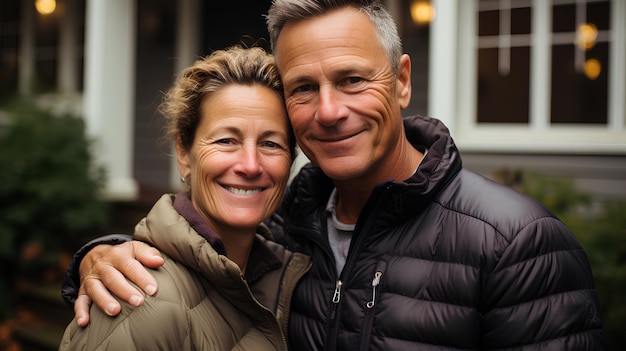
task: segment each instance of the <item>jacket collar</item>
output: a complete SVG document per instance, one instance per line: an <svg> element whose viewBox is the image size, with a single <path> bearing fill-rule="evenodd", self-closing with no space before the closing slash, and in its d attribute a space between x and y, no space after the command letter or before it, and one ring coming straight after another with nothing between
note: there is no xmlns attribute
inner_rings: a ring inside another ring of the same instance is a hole
<svg viewBox="0 0 626 351"><path fill-rule="evenodd" d="M367 217L372 211L376 211L377 225L385 225L413 215L431 203L444 186L459 173L462 167L462 162L458 151L445 125L437 119L418 115L404 118L405 129L407 137L413 146L421 151L428 151L415 173L408 179L402 182L390 181L382 183L375 187L365 207L361 213L359 221ZM281 214L291 223L302 223L302 219L307 217L318 211L325 209L329 197L334 187L331 180L325 176L319 167L310 164L302 168L300 173L293 181L281 207Z"/></svg>
<svg viewBox="0 0 626 351"><path fill-rule="evenodd" d="M227 256L226 249L220 237L206 222L193 206L191 201L189 192L183 192L176 195L173 200L173 207L188 223L192 230L204 238L219 255ZM262 277L268 271L279 268L282 264L279 258L264 245L258 237L255 237L246 269L245 276L246 280L251 284ZM168 255L172 255L172 251L168 253L167 247L160 247L160 249L167 253ZM180 258L173 257L178 260Z"/></svg>

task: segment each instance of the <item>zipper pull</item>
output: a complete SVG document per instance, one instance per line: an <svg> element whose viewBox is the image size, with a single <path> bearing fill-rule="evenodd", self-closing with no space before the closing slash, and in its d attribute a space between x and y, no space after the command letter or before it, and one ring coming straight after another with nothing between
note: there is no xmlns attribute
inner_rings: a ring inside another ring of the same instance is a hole
<svg viewBox="0 0 626 351"><path fill-rule="evenodd" d="M332 300L333 303L339 303L342 284L343 284L341 280L337 280L336 285L336 286Z"/></svg>
<svg viewBox="0 0 626 351"><path fill-rule="evenodd" d="M379 271L377 271L374 276L374 277L372 281L372 300L366 303L367 308L373 308L375 304L376 296L376 289L380 283L380 280L383 273Z"/></svg>

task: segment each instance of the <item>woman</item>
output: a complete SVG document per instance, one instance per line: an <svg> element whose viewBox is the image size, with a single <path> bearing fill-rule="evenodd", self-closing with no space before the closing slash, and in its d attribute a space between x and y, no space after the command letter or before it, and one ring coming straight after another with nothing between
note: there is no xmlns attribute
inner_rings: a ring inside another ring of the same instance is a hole
<svg viewBox="0 0 626 351"><path fill-rule="evenodd" d="M121 313L112 319L94 307L91 311L92 321L87 328L79 328L73 320L65 331L60 350L286 350L286 329L291 293L297 281L310 268L307 256L286 251L282 246L266 240L256 232L263 229L260 223L275 211L281 200L295 152L295 143L285 110L281 84L272 57L259 48L233 48L216 52L185 70L165 97L162 111L168 122L168 135L175 141L179 172L189 191L174 195L164 195L136 227L134 237L158 248L165 258L165 265L152 272L160 289L154 297L146 296L145 303L139 307L124 304Z"/></svg>

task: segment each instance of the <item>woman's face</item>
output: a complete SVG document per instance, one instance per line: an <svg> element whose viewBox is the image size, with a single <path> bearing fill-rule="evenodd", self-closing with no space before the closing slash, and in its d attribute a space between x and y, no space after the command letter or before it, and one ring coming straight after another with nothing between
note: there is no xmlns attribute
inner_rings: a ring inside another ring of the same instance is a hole
<svg viewBox="0 0 626 351"><path fill-rule="evenodd" d="M242 85L235 84L224 86L201 104L201 117L191 149L185 150L177 144L179 168L183 176L190 177L191 197L195 207L215 229L218 234L241 229L253 229L276 210L281 200L287 182L291 164L291 158L289 149L287 116L282 98L274 91L262 85Z"/></svg>

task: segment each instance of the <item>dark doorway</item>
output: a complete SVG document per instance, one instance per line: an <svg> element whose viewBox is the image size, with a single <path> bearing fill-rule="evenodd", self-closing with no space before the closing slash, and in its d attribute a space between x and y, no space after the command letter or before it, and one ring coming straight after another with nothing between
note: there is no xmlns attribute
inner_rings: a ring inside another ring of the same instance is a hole
<svg viewBox="0 0 626 351"><path fill-rule="evenodd" d="M203 18L202 23L203 35L202 49L206 55L214 50L223 48L234 44L243 43L248 46L255 44L269 51L269 36L266 27L265 20L265 16L271 4L271 0L230 0L217 3L208 1L203 2Z"/></svg>

